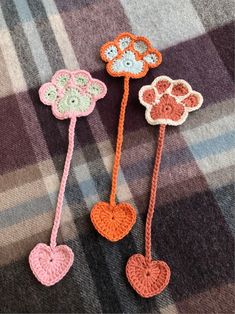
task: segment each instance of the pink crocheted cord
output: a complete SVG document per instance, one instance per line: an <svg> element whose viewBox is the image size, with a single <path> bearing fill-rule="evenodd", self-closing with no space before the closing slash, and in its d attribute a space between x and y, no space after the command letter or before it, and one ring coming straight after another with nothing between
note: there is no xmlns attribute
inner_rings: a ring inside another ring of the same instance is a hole
<svg viewBox="0 0 235 314"><path fill-rule="evenodd" d="M61 280L69 270L73 263L74 257L73 251L66 245L57 245L57 239L58 231L60 226L62 209L64 199L65 189L70 167L74 148L74 136L77 117L88 116L94 109L96 101L104 97L107 91L105 84L99 80L93 79L89 73L83 70L70 71L66 70L58 70L53 76L50 82L44 84L40 87L39 92L40 100L46 105L51 106L52 112L57 119L70 119L68 138L68 148L56 206L55 212L55 216L50 239L50 246L43 243L37 244L30 253L29 258L29 263L32 271L38 281L47 286L52 286Z"/></svg>
<svg viewBox="0 0 235 314"><path fill-rule="evenodd" d="M75 127L77 118L73 117L70 121L68 136L68 149L65 162L64 169L62 177L58 196L57 205L55 211L55 215L54 222L51 234L50 246L43 243L38 243L30 253L29 258L29 263L32 271L35 276L43 285L47 286L51 286L55 284L61 280L66 274L69 270L73 263L74 257L73 251L66 245L61 245L57 246L57 242L56 241L61 219L61 215L64 197L65 189L70 167L72 157L74 148L74 141Z"/></svg>
<svg viewBox="0 0 235 314"><path fill-rule="evenodd" d="M74 132L77 118L80 117L89 115L94 109L96 101L104 97L107 91L106 85L100 80L92 78L89 72L82 70L71 71L63 69L56 72L53 76L50 82L44 84L40 87L39 92L40 100L46 105L51 106L53 115L60 120L70 118L71 120L69 128L69 137L68 135L69 142L67 154L62 178L55 213L55 217L50 240L50 246L52 249L56 247L56 240L61 219L61 215L64 197L65 188L69 171L71 161L74 147Z"/></svg>
<svg viewBox="0 0 235 314"><path fill-rule="evenodd" d="M71 162L74 148L74 138L76 121L76 117L72 117L70 121L68 137L69 144L68 145L68 149L65 162L63 174L61 181L60 188L58 196L57 205L55 211L55 215L54 222L51 234L50 244L51 248L55 248L57 244L56 242L58 231L60 225L62 208L63 204L65 189L68 176Z"/></svg>

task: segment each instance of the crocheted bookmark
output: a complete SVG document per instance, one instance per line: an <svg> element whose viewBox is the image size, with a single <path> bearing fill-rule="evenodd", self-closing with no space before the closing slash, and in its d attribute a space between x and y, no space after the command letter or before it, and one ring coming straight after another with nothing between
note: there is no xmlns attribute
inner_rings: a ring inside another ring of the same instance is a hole
<svg viewBox="0 0 235 314"><path fill-rule="evenodd" d="M91 215L91 219L94 226L101 235L109 240L114 242L120 240L128 234L136 220L136 211L129 203L122 203L116 204L116 195L118 174L120 163L123 138L125 115L128 100L129 90L129 84L130 78L140 78L145 76L150 68L154 68L160 65L162 60L160 52L153 48L152 47L150 42L145 37L138 37L128 33L122 33L115 38L114 41L105 43L101 48L100 53L102 60L107 62L106 69L111 76L118 77L124 76L124 92L121 104L118 129L115 158L114 161L112 177L112 185L109 203L103 202L99 202L92 208Z"/></svg>
<svg viewBox="0 0 235 314"><path fill-rule="evenodd" d="M152 222L155 206L158 177L165 136L166 125L171 125L175 126L181 124L187 119L188 113L197 109L202 105L203 99L201 94L193 90L189 84L183 80L173 80L166 76L160 76L155 79L151 85L143 86L139 92L139 100L146 108L145 116L149 124L155 125L160 124L157 148L151 186L151 191L145 229L145 257L141 254L136 254L130 257L126 266L126 274L129 282L136 292L142 297L147 298L154 296L162 292L169 283L171 272L169 266L163 261L156 261L152 260L151 249L151 232Z"/></svg>
<svg viewBox="0 0 235 314"><path fill-rule="evenodd" d="M61 280L69 270L73 263L74 257L73 251L66 245L57 245L56 241L61 219L61 215L64 197L65 189L74 148L74 137L76 121L78 117L87 116L93 111L97 100L103 98L107 91L105 84L99 80L93 79L88 72L81 70L76 71L60 70L53 75L51 82L43 84L39 90L40 100L46 105L51 106L53 115L60 120L69 118L70 120L68 139L68 149L65 162L64 169L60 186L55 214L54 222L51 234L50 246L43 243L37 244L31 252L29 256L29 263L32 271L36 278L45 286L52 286Z"/></svg>

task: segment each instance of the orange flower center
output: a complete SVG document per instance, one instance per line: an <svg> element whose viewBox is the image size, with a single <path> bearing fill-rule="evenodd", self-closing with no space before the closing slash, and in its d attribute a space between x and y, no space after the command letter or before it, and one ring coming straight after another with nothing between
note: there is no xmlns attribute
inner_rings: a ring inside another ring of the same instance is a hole
<svg viewBox="0 0 235 314"><path fill-rule="evenodd" d="M151 118L155 120L158 119L169 119L171 120L176 121L180 119L184 112L184 107L182 104L178 104L173 96L167 95L169 94L164 94L160 99L159 103L153 106L152 110L151 111Z"/></svg>
<svg viewBox="0 0 235 314"><path fill-rule="evenodd" d="M171 113L173 109L171 104L166 104L162 107L163 111L163 112L167 113Z"/></svg>
<svg viewBox="0 0 235 314"><path fill-rule="evenodd" d="M174 109L175 106L177 106L177 102L176 102L175 98L167 94L163 95L160 99L160 103L162 106L162 111L166 113L171 113Z"/></svg>

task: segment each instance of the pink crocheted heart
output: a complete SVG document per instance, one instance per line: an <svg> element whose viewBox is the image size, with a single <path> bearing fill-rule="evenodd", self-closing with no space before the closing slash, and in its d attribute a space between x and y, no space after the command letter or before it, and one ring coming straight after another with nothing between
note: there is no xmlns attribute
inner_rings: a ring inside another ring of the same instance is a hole
<svg viewBox="0 0 235 314"><path fill-rule="evenodd" d="M69 270L72 264L74 259L74 255L72 251L68 246L64 245L57 246L53 249L49 246L43 243L38 243L31 252L29 256L29 261L30 267L32 271L35 276L43 285L47 286L51 286L55 284L61 280L66 274Z"/></svg>
<svg viewBox="0 0 235 314"><path fill-rule="evenodd" d="M144 298L148 298L156 295L161 293L169 283L170 277L171 272L169 266L165 262L161 261L154 261L148 262L144 256L140 254L136 254L131 256L128 261L126 267L126 273L128 280L135 291Z"/></svg>

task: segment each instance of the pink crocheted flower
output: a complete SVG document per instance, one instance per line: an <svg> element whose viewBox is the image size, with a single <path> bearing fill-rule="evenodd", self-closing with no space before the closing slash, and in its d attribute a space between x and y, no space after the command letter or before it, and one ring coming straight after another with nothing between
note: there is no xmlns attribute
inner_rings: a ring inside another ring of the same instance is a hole
<svg viewBox="0 0 235 314"><path fill-rule="evenodd" d="M75 117L87 116L92 112L95 106L96 101L104 97L107 91L107 89L104 83L97 79L93 79L90 74L86 71L82 70L71 71L65 70L58 70L53 76L50 82L44 84L40 87L39 92L40 99L44 104L52 106L52 111L55 117L59 119L65 119Z"/></svg>
<svg viewBox="0 0 235 314"><path fill-rule="evenodd" d="M189 112L199 109L203 103L203 99L202 95L198 92L194 91L188 83L184 80L173 80L169 77L165 76L159 76L153 81L151 85L147 85L142 87L139 92L139 99L142 105L146 106L146 111L145 115L146 119L150 124L154 125L159 124L174 125L174 126L182 124L186 119Z"/></svg>

